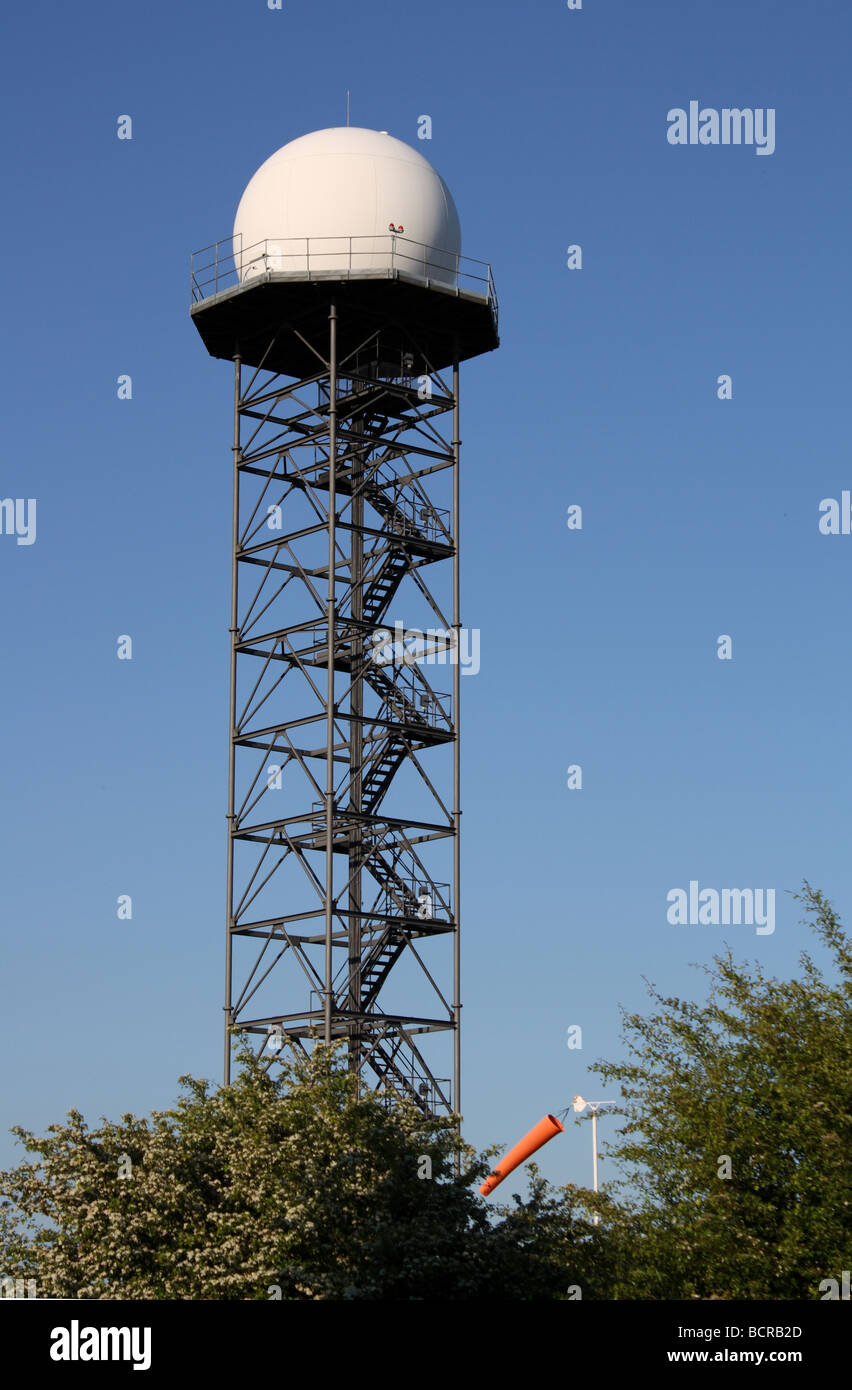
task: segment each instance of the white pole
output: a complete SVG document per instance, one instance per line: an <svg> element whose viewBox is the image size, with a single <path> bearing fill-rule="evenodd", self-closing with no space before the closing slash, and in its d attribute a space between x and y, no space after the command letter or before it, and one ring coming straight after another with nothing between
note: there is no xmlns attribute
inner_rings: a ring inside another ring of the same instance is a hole
<svg viewBox="0 0 852 1390"><path fill-rule="evenodd" d="M597 1140L597 1109L592 1109L592 1129L593 1151L593 1189L596 1195L598 1191L598 1163ZM598 1212L594 1212L593 1224L599 1224Z"/></svg>

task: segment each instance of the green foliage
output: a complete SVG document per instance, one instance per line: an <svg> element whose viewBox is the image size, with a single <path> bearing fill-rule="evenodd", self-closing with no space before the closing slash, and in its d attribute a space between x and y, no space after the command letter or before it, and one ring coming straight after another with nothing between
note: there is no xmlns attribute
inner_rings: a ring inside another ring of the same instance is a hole
<svg viewBox="0 0 852 1390"><path fill-rule="evenodd" d="M0 1256L6 1273L36 1277L41 1296L106 1299L265 1299L280 1292L281 1299L441 1299L558 1297L565 1276L551 1249L532 1250L535 1219L546 1203L541 1190L502 1221L475 1190L489 1166L460 1141L452 1120L428 1120L406 1101L369 1094L360 1097L340 1055L319 1045L310 1058L297 1056L268 1073L247 1047L240 1052L240 1071L232 1087L211 1090L207 1083L183 1077L184 1094L175 1109L141 1120L129 1115L90 1131L76 1111L40 1139L18 1127L18 1136L36 1160L0 1175Z"/></svg>
<svg viewBox="0 0 852 1390"><path fill-rule="evenodd" d="M819 1284L849 1268L852 1235L852 947L828 901L806 884L800 899L836 970L831 983L804 953L799 978L782 982L719 955L709 968L710 995L703 1005L650 992L655 1008L649 1016L624 1016L628 1060L592 1068L621 1087L623 1125L609 1148L628 1180L597 1196L570 1185L554 1190L529 1164L529 1192L503 1206L482 1200L477 1190L496 1148L478 1156L460 1139L453 1120L427 1120L416 1107L396 1096L360 1095L339 1049L322 1047L266 1068L243 1046L237 1078L229 1089L181 1077L182 1095L175 1109L90 1130L76 1110L41 1139L18 1127L15 1132L34 1159L0 1175L0 1274L36 1280L40 1296L103 1299L328 1300L538 1300L591 1299L819 1299Z"/></svg>
<svg viewBox="0 0 852 1390"><path fill-rule="evenodd" d="M824 896L806 883L800 896L812 927L833 958L837 979L830 984L806 952L801 957L801 978L783 982L735 964L729 952L705 970L712 982L708 1001L701 1005L649 991L658 1008L650 1017L624 1017L629 1062L599 1063L592 1069L622 1088L624 1124L610 1150L638 1196L622 1209L610 1233L624 1253L612 1295L632 1298L815 1299L821 1281L849 1267L852 1241L852 944ZM732 1177L719 1177L728 1155Z"/></svg>

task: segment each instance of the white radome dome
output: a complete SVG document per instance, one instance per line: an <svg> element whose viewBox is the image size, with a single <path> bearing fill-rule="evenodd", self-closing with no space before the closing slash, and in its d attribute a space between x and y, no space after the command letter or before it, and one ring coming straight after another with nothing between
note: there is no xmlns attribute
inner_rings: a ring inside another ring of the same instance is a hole
<svg viewBox="0 0 852 1390"><path fill-rule="evenodd" d="M272 154L252 177L239 203L234 224L234 258L241 283L268 270L300 273L345 271L354 273L395 269L446 284L455 283L461 244L460 223L453 199L443 180L420 153L387 133L355 127L339 127L317 131L295 139Z"/></svg>

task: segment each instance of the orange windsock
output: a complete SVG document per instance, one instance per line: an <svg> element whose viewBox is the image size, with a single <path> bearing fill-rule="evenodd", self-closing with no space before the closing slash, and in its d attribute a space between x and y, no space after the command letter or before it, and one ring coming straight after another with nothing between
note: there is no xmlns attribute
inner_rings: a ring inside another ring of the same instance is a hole
<svg viewBox="0 0 852 1390"><path fill-rule="evenodd" d="M564 1126L553 1114L547 1114L513 1147L479 1189L481 1195L489 1195L504 1178L558 1133L564 1131Z"/></svg>

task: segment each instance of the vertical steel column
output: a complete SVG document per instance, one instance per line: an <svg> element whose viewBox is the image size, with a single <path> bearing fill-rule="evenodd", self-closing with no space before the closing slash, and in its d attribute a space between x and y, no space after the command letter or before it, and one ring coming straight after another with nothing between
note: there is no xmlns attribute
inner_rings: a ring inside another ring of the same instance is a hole
<svg viewBox="0 0 852 1390"><path fill-rule="evenodd" d="M228 800L226 817L228 826L226 913L225 1025L224 1048L224 1085L230 1085L231 1059L232 990L234 850L235 806L236 664L238 632L238 551L239 544L240 444L241 358L238 354L234 358L235 373L234 379L233 473L232 560L231 644L230 667L229 736Z"/></svg>
<svg viewBox="0 0 852 1390"><path fill-rule="evenodd" d="M363 831L360 823L350 823L349 835L348 997L347 1007L358 1020L349 1027L349 1070L355 1074L360 1093L363 1025L360 1018L362 1007L362 889ZM350 809L358 816L362 810L364 681L364 642L360 630L353 625L350 638ZM353 624L363 619L364 581L364 498L362 488L364 472L365 449L356 446L352 452L351 479L351 538L350 571L351 594L350 611ZM364 420L362 414L349 422L352 432L363 436Z"/></svg>
<svg viewBox="0 0 852 1390"><path fill-rule="evenodd" d="M460 648L461 623L460 608L460 568L459 551L460 529L459 507L460 501L460 417L459 390L460 382L458 340L454 341L453 378L453 542L454 546L453 569L453 629L455 645L455 661L453 679L453 706L455 731L453 769L453 867L454 887L453 894L455 927L453 972L454 1068L453 1109L461 1115L461 1043L460 1034L461 1012L460 985L461 948L460 935L461 918L460 853L460 696L461 681Z"/></svg>
<svg viewBox="0 0 852 1390"><path fill-rule="evenodd" d="M325 824L326 829L324 1019L324 1040L328 1045L332 1042L333 924L334 869L333 862L334 801L334 742L336 604L335 580L336 558L337 382L337 304L333 299L329 308L329 464L328 525L329 529L327 623L327 726Z"/></svg>

